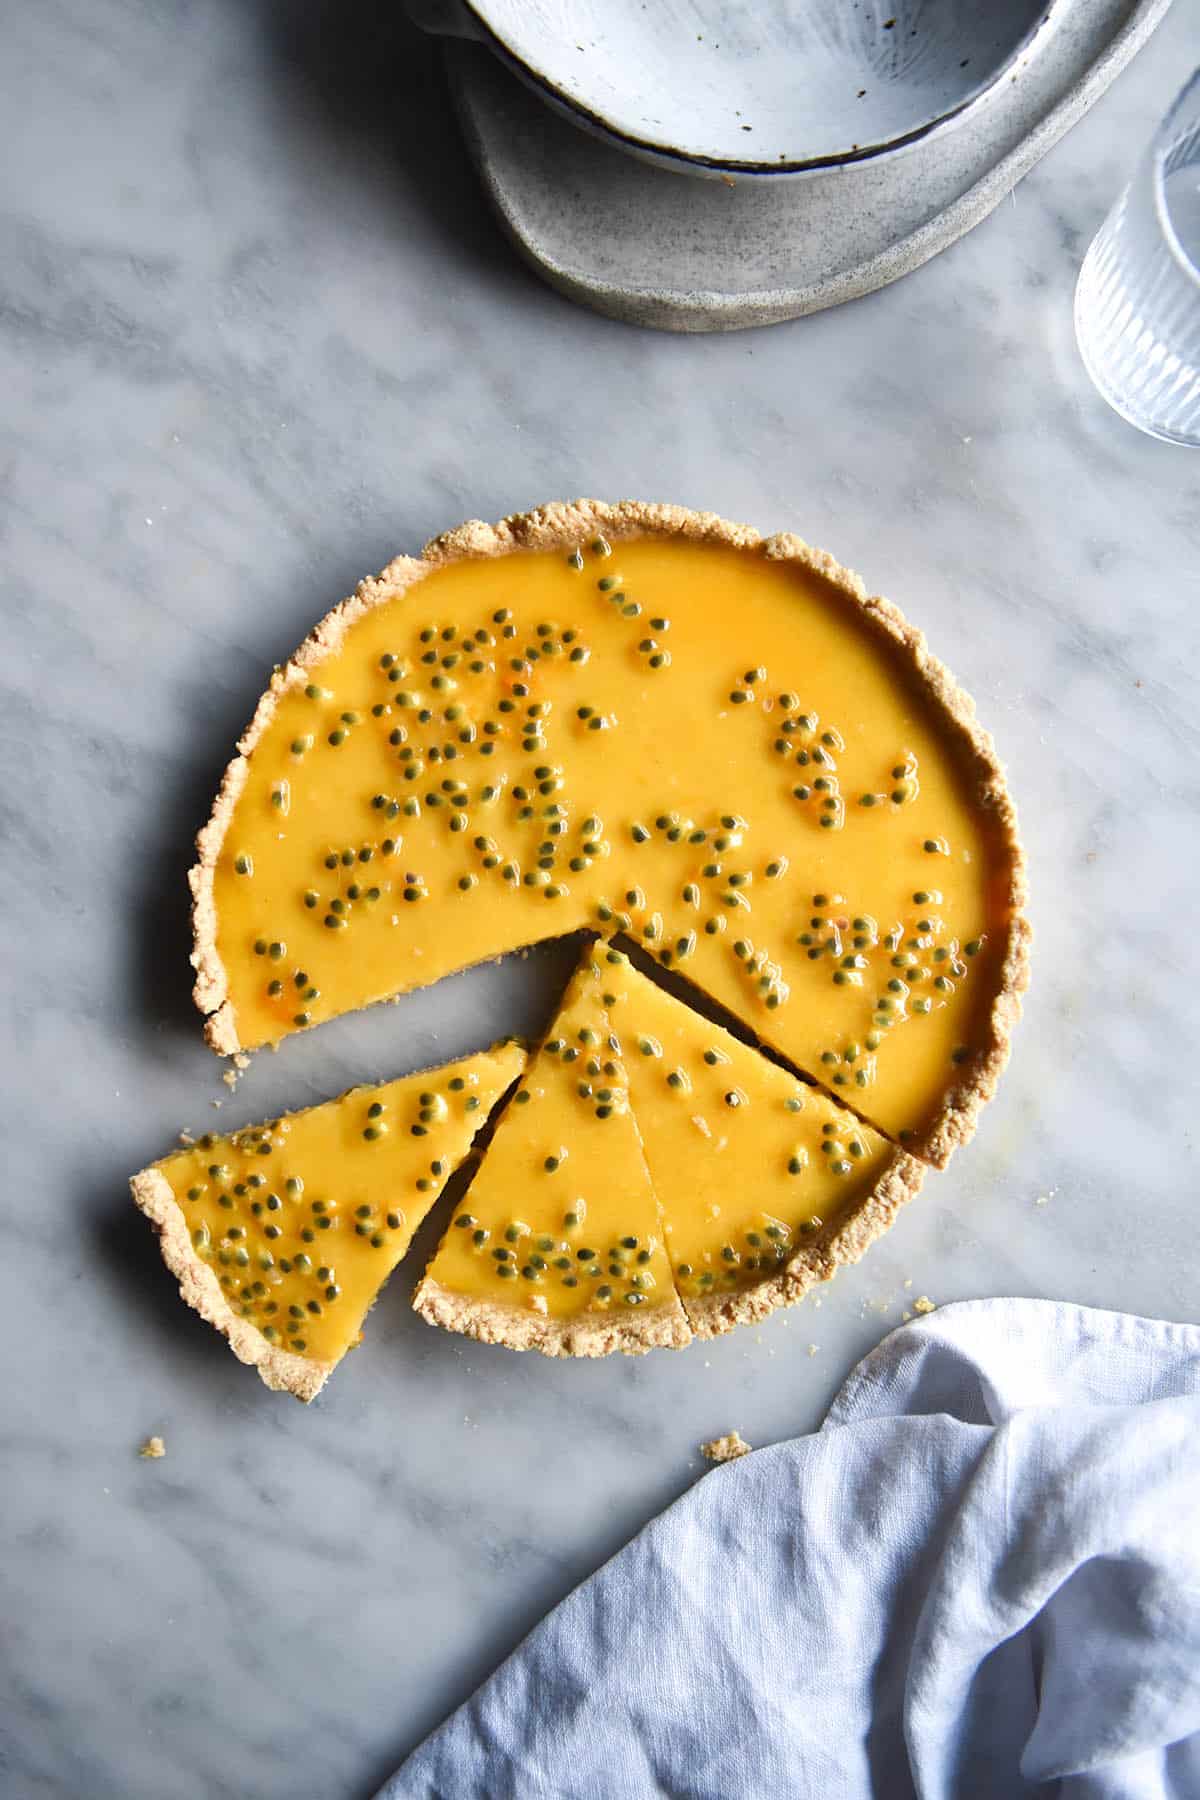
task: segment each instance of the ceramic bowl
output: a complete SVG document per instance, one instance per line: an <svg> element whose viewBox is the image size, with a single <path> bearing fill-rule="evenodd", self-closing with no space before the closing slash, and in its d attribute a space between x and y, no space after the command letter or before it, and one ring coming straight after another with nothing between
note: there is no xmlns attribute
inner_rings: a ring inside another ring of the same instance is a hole
<svg viewBox="0 0 1200 1800"><path fill-rule="evenodd" d="M427 28L484 41L527 83L575 121L639 156L695 175L778 178L885 156L949 128L985 103L1001 83L1016 81L1054 28L1057 0L753 0L739 6L721 0L411 0L412 15Z"/></svg>

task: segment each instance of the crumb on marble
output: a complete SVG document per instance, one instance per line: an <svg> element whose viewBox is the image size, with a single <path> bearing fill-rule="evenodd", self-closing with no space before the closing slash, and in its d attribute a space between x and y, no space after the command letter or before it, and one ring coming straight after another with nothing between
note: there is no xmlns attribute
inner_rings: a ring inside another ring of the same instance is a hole
<svg viewBox="0 0 1200 1800"><path fill-rule="evenodd" d="M735 1428L725 1435L701 1444L701 1453L708 1461L719 1464L735 1460L750 1453L753 1447L742 1438L739 1431Z"/></svg>
<svg viewBox="0 0 1200 1800"><path fill-rule="evenodd" d="M147 1438L139 1448L139 1457L143 1459L162 1459L166 1454L166 1447L163 1438L157 1434Z"/></svg>
<svg viewBox="0 0 1200 1800"><path fill-rule="evenodd" d="M189 1129L183 1128L178 1132L178 1140L181 1145L185 1147L190 1147L194 1145L195 1141L193 1133Z"/></svg>
<svg viewBox="0 0 1200 1800"><path fill-rule="evenodd" d="M913 1310L920 1315L927 1315L936 1310L936 1303L927 1296L921 1295L916 1298L913 1303Z"/></svg>

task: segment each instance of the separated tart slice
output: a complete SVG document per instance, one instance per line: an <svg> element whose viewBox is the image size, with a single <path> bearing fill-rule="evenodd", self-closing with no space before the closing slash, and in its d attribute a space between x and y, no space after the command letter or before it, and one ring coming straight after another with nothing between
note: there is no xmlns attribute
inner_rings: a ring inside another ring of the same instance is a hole
<svg viewBox="0 0 1200 1800"><path fill-rule="evenodd" d="M590 946L564 997L559 1014L495 1131L480 1168L414 1297L414 1308L429 1321L487 1342L554 1355L591 1356L686 1344L692 1336L673 1284L659 1208L630 1108L626 1071L608 1014L607 967Z"/></svg>
<svg viewBox="0 0 1200 1800"><path fill-rule="evenodd" d="M671 995L636 969L622 952L610 946L597 949L609 1017L628 1072L629 1090L646 1161L661 1209L673 1278L695 1334L713 1336L796 1300L842 1265L855 1260L921 1186L924 1166L811 1084L799 1080Z"/></svg>
<svg viewBox="0 0 1200 1800"><path fill-rule="evenodd" d="M256 1367L266 1385L311 1401L346 1352L358 1342L365 1315L492 1110L525 1067L525 1050L512 1043L378 1087L359 1087L328 1103L226 1136L208 1135L132 1177L133 1197L159 1234L162 1252L186 1302L225 1335L238 1358Z"/></svg>
<svg viewBox="0 0 1200 1800"><path fill-rule="evenodd" d="M681 970L794 1065L843 1096L876 1128L938 1166L968 1137L1006 1059L1026 974L1025 870L1014 808L992 745L967 697L896 609L803 541L667 506L579 502L449 533L417 559L401 558L330 614L272 680L228 769L193 870L196 994L213 1048L225 1053L260 1045L509 950L581 928L628 933L665 966Z"/></svg>

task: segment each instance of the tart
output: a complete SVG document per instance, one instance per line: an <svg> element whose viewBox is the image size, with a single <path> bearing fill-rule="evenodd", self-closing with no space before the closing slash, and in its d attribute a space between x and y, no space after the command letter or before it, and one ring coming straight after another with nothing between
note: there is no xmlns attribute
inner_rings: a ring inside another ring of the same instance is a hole
<svg viewBox="0 0 1200 1800"><path fill-rule="evenodd" d="M827 557L804 544L673 507L579 502L449 533L417 559L401 558L331 613L273 679L227 772L193 870L196 997L216 1051L249 1049L540 939L584 928L623 932L737 1016L766 1045L922 1160L939 1167L970 1133L1007 1057L1027 965L1024 861L1002 770L967 698L900 614Z"/></svg>
<svg viewBox="0 0 1200 1800"><path fill-rule="evenodd" d="M425 1319L490 1342L562 1355L633 1351L715 1335L793 1301L861 1253L921 1184L923 1166L810 1083L802 1082L656 985L611 943L589 946L548 1036L497 1130L486 1157L413 1300Z"/></svg>
<svg viewBox="0 0 1200 1800"><path fill-rule="evenodd" d="M628 1078L609 1013L606 968L590 947L569 987L556 1021L494 1133L486 1157L414 1297L414 1306L427 1320L485 1341L556 1355L598 1356L617 1350L635 1354L657 1346L682 1346L692 1337L673 1285L660 1212L630 1106Z"/></svg>
<svg viewBox="0 0 1200 1800"><path fill-rule="evenodd" d="M344 1354L358 1342L366 1313L500 1098L521 1075L527 1057L518 1044L507 1045L381 1086L356 1088L334 1101L223 1137L208 1135L132 1177L134 1200L156 1228L165 1262L179 1280L182 1297L225 1336L238 1358L256 1367L266 1385L312 1400Z"/></svg>

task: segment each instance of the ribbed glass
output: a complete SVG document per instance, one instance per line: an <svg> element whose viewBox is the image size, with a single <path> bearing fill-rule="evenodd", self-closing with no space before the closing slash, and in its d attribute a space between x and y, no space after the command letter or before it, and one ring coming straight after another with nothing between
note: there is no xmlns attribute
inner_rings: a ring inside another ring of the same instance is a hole
<svg viewBox="0 0 1200 1800"><path fill-rule="evenodd" d="M1141 430L1174 443L1200 448L1200 69L1175 102L1125 190L1092 243L1081 269L1075 296L1076 335L1083 361L1099 392L1118 413Z"/></svg>

